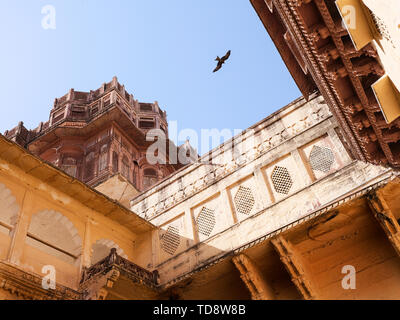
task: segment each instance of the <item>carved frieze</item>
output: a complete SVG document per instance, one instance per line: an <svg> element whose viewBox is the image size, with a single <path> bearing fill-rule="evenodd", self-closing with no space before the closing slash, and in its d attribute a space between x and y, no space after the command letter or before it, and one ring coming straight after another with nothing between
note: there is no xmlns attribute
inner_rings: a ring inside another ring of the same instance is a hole
<svg viewBox="0 0 400 320"><path fill-rule="evenodd" d="M0 289L9 292L15 299L32 300L79 300L82 296L79 292L64 286L56 284L56 289L49 289L47 290L42 287L42 278L38 276L20 269L20 268L4 262L0 262Z"/></svg>

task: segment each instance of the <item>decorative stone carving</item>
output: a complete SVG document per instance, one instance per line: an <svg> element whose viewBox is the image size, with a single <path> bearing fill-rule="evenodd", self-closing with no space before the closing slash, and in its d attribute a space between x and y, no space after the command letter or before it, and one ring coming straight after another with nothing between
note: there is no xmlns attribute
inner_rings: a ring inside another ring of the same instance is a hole
<svg viewBox="0 0 400 320"><path fill-rule="evenodd" d="M80 300L82 297L81 293L64 286L56 284L56 289L45 290L42 286L42 277L24 271L17 267L5 262L0 262L0 289L8 291L17 298L28 300Z"/></svg>
<svg viewBox="0 0 400 320"><path fill-rule="evenodd" d="M142 196L148 201L143 211L141 200L137 201L133 200L132 210L147 219L151 219L195 194L200 192L206 188L242 167L247 165L257 158L265 154L274 148L302 132L331 116L327 106L319 102L318 98L314 98L313 104L315 104L312 109L307 111L309 113L302 117L299 116L304 114L301 107L293 112L299 112L298 118L292 117L290 122L285 123L282 130L282 121L278 120L279 126L275 122L265 127L256 135L264 139L254 139L254 131L247 136L242 137L238 143L244 145L251 139L254 145L244 148L244 152L236 158L228 156L222 145L220 154L213 155L213 161L219 165L206 165L207 172L205 176L203 172L199 173L199 170L204 170L204 166L195 163L188 167L188 172L183 180L173 177L168 181L161 185L155 194L148 197L144 193ZM161 189L163 193L170 193L174 200L166 202L163 207L159 200L154 198ZM176 189L183 190L176 193ZM204 159L208 159L208 155L206 155ZM242 149L238 146L237 151Z"/></svg>
<svg viewBox="0 0 400 320"><path fill-rule="evenodd" d="M131 280L148 285L150 287L154 287L157 285L158 277L158 272L156 271L151 272L136 265L128 260L123 258L117 254L117 250L113 248L108 256L94 265L89 268L84 268L81 279L80 283L84 288L84 284L90 281L99 276L104 275L113 270L116 269L120 272L124 272L129 274Z"/></svg>

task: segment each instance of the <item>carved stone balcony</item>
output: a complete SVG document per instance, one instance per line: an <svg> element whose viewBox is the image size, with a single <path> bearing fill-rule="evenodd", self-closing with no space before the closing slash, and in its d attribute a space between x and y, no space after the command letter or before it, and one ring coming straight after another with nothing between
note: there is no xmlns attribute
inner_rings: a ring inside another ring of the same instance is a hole
<svg viewBox="0 0 400 320"><path fill-rule="evenodd" d="M116 249L112 248L108 256L89 268L84 268L80 284L80 291L83 292L83 297L88 300L95 299L104 300L108 294L119 298L134 299L145 299L156 298L158 293L158 288L157 288L159 276L157 270L151 272L118 255Z"/></svg>

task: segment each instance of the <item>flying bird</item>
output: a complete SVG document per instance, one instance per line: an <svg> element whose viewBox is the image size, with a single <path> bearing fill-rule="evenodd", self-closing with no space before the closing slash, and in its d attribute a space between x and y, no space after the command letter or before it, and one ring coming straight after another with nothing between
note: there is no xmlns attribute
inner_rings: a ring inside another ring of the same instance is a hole
<svg viewBox="0 0 400 320"><path fill-rule="evenodd" d="M215 68L213 72L215 72L219 70L220 68L221 70L222 65L227 61L230 56L231 52L231 50L229 50L226 54L226 55L221 58L218 55L217 58L216 57L215 61L218 61L217 67Z"/></svg>

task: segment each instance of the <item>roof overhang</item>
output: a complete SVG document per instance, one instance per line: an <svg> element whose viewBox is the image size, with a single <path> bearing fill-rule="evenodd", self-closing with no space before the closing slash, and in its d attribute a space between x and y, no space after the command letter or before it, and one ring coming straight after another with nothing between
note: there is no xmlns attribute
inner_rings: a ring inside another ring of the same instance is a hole
<svg viewBox="0 0 400 320"><path fill-rule="evenodd" d="M389 77L386 75L373 84L372 87L373 90L380 107L387 123L390 123L397 119L400 115L400 93L395 86Z"/></svg>
<svg viewBox="0 0 400 320"><path fill-rule="evenodd" d="M361 50L363 48L375 38L377 37L377 32L373 25L372 19L369 14L367 9L361 0L337 0L336 4L342 17L343 23L344 23L354 45L357 50Z"/></svg>
<svg viewBox="0 0 400 320"><path fill-rule="evenodd" d="M14 142L9 140L0 134L0 158L13 165L16 166L26 173L54 188L81 203L85 206L123 225L136 234L140 234L154 230L156 227L122 205L71 176L50 164L40 159Z"/></svg>
<svg viewBox="0 0 400 320"><path fill-rule="evenodd" d="M398 90L400 85L400 46L400 22L394 23L396 9L390 10L387 2L391 2L393 8L400 8L400 3L396 0L337 0L338 6L334 0L272 0L273 12L279 14L280 20L284 25L284 31L275 30L283 36L288 30L292 40L304 59L306 67L333 114L337 119L349 144L352 155L356 159L380 165L388 165L396 168L400 167L400 116L389 124L381 110L382 105L375 97L372 86L377 80L387 74ZM262 17L272 13L263 0L250 0L264 24L268 23ZM390 21L393 28L387 28L385 18L394 16ZM276 45L284 61L286 55ZM280 36L269 32L273 39ZM350 23L356 20L355 29ZM379 7L385 7L386 11L381 11ZM369 7L372 3L374 11ZM354 19L350 19L353 14Z"/></svg>
<svg viewBox="0 0 400 320"><path fill-rule="evenodd" d="M129 137L139 150L145 151L155 142L151 139L147 139L146 134L138 128L126 114L117 106L113 105L108 110L89 122L65 121L54 127L53 127L46 131L34 140L28 144L28 150L36 154L40 154L47 149L49 145L53 144L61 138L82 137L89 137L112 123L120 129L125 134ZM170 155L170 150L178 150L178 148L171 139L167 139L165 149L167 157ZM185 164L166 162L176 169L181 168Z"/></svg>

